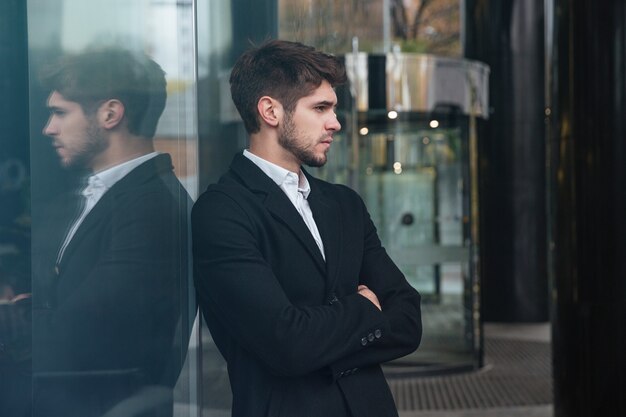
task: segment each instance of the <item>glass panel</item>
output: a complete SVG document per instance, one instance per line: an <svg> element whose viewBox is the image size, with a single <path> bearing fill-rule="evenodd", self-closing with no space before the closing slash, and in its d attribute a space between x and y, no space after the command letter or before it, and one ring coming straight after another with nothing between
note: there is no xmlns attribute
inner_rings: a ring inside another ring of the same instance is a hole
<svg viewBox="0 0 626 417"><path fill-rule="evenodd" d="M424 334L421 347L417 352L397 362L404 363L445 363L449 365L459 362L471 363L472 356L463 359L464 354L472 353L472 343L465 331L466 323L465 311L469 310L463 299L463 290L468 283L469 248L465 244L466 240L464 222L468 218L463 209L468 207L466 189L467 178L463 170L463 155L460 126L432 129L424 123L409 123L399 122L388 132L373 128L374 132L363 136L362 172L363 194L375 222L379 227L381 240L413 286L422 293Z"/></svg>
<svg viewBox="0 0 626 417"><path fill-rule="evenodd" d="M229 79L233 45L233 13L231 0L199 0L197 4L198 52L198 103L200 150L200 192L204 191L209 183L216 182L227 169L234 154L245 146L245 132L237 122L239 117L230 98ZM204 415L229 417L232 397L226 363L216 346L203 319L202 321L201 400Z"/></svg>
<svg viewBox="0 0 626 417"><path fill-rule="evenodd" d="M29 0L27 4L29 50L32 205L32 391L33 416L167 415L198 416L199 342L188 252L188 213L198 192L196 97L195 11L192 0L89 1L83 0Z"/></svg>

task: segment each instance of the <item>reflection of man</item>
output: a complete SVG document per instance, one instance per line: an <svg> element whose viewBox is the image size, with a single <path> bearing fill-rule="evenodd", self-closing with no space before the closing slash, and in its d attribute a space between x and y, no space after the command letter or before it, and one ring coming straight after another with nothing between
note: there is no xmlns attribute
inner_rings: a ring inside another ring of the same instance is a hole
<svg viewBox="0 0 626 417"><path fill-rule="evenodd" d="M345 80L344 67L334 58L298 43L272 41L245 53L236 63L230 78L233 99L250 135L250 148L234 158L230 170L199 199L192 213L195 281L199 300L216 343L227 361L233 394L233 416L354 416L397 416L395 405L379 364L412 352L418 346L421 336L420 298L382 248L375 229L359 196L350 189L315 179L303 170L300 165L323 166L334 135L341 127L334 112L337 99L333 86Z"/></svg>
<svg viewBox="0 0 626 417"><path fill-rule="evenodd" d="M47 104L51 114L43 133L49 136L63 166L89 170L88 184L82 191L82 206L61 237L55 253L56 262L48 267L51 274L40 273L35 276L33 340L34 410L36 416L101 416L108 410L115 415L171 415L172 399L171 388L182 361L180 345L184 340L175 341L176 328L186 307L186 219L188 196L172 172L170 155L155 153L152 139L166 100L166 83L163 71L155 62L140 54L110 49L85 53L65 58L43 75L42 82L50 93Z"/></svg>

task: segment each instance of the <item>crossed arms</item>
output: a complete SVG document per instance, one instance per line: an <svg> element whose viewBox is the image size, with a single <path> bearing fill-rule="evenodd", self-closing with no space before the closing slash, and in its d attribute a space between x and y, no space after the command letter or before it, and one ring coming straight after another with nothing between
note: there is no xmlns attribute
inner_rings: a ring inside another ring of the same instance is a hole
<svg viewBox="0 0 626 417"><path fill-rule="evenodd" d="M288 279L285 268L276 267L279 255L271 250L266 234L271 217L260 215L261 208L244 203L218 188L203 194L192 212L195 284L200 303L206 316L226 330L229 340L224 346L238 345L250 352L274 374L296 376L328 368L335 377L343 370L379 364L407 354L416 349L421 339L420 297L389 258L379 241L374 227L360 198L355 196L349 208L351 223L359 233L344 252L341 262L346 262L347 276L341 276L337 288L337 302L326 303L323 296L305 303L292 303L293 294L288 294L280 283ZM294 265L292 276L305 273ZM292 261L297 264L300 258L296 257ZM312 276L311 280L325 277ZM223 352L228 360L228 352Z"/></svg>

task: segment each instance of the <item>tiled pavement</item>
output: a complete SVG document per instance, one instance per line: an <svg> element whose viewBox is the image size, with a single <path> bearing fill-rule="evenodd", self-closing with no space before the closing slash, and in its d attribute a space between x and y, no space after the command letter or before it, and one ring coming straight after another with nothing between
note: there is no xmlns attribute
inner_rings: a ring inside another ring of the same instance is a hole
<svg viewBox="0 0 626 417"><path fill-rule="evenodd" d="M549 324L487 324L484 329L485 333L485 368L479 371L430 377L390 378L389 382L397 401L401 417L553 417Z"/></svg>

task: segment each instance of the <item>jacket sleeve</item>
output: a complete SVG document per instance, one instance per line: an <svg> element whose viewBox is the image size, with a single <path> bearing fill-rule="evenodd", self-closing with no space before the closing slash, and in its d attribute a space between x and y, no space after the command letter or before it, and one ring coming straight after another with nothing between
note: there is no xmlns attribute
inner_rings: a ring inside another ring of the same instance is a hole
<svg viewBox="0 0 626 417"><path fill-rule="evenodd" d="M230 196L220 191L208 191L197 201L192 213L192 225L194 264L194 276L199 302L205 313L226 329L230 338L261 361L273 374L290 376L301 375L323 369L340 358L355 354L366 348L361 343L362 338L378 329L386 332L389 328L388 318L366 299L355 293L331 304L312 306L295 306L288 299L272 269L263 256L257 237L258 219L253 220L242 206Z"/></svg>
<svg viewBox="0 0 626 417"><path fill-rule="evenodd" d="M422 334L421 313L420 309L421 299L420 295L409 283L382 246L375 227L361 199L357 197L363 213L364 238L363 257L359 279L360 283L365 285L376 294L381 304L383 315L388 326L386 330L381 329L367 336L366 348L355 354L346 356L330 365L330 369L333 376L339 378L357 372L359 368L382 363L404 356L416 350L420 343Z"/></svg>

